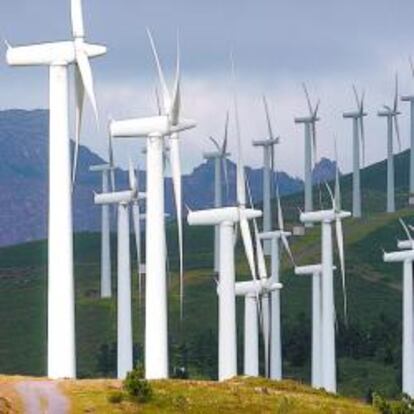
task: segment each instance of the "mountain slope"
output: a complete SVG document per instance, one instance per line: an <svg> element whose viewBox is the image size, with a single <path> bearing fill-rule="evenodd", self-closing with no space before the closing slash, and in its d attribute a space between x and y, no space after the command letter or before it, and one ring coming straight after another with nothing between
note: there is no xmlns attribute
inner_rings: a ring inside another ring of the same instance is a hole
<svg viewBox="0 0 414 414"><path fill-rule="evenodd" d="M27 111L19 110L0 111L0 203L0 245L10 245L45 238L47 233L48 152L48 112L44 110ZM76 231L89 231L98 230L100 221L99 216L100 209L93 204L93 192L100 190L101 182L99 174L89 172L89 166L105 162L101 158L82 145L80 149L77 179L77 183L74 194L74 223ZM214 166L211 161L203 163L183 178L184 199L187 204L195 208L211 206L214 192ZM279 177L281 194L288 194L302 190L302 181L280 172ZM254 200L261 200L261 190L262 174L260 169L248 169ZM166 178L166 210L171 216L175 215L171 178ZM235 165L230 160L228 164L229 176L229 188L234 190L235 176ZM116 170L118 188L124 188L127 184L127 176L124 171ZM227 203L234 202L235 194L233 190L226 198ZM140 182L145 185L145 170L140 173Z"/></svg>

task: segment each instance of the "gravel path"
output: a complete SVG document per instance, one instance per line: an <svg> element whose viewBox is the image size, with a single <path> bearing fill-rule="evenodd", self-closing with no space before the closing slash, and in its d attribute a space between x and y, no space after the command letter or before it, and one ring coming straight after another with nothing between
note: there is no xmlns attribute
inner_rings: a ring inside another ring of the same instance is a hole
<svg viewBox="0 0 414 414"><path fill-rule="evenodd" d="M25 409L25 414L64 414L69 413L69 403L66 397L60 391L56 383L49 381L25 381L17 384L16 388L20 395L23 401Z"/></svg>

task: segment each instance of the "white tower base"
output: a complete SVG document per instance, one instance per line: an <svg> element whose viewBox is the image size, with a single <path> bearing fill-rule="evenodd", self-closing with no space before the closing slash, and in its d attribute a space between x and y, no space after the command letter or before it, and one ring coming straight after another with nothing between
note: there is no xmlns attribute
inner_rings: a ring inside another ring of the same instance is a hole
<svg viewBox="0 0 414 414"><path fill-rule="evenodd" d="M75 327L73 257L72 197L71 192L71 157L69 136L68 105L68 67L62 64L50 66L50 133L49 143L50 147L49 160L49 204L48 269L48 378L76 378Z"/></svg>

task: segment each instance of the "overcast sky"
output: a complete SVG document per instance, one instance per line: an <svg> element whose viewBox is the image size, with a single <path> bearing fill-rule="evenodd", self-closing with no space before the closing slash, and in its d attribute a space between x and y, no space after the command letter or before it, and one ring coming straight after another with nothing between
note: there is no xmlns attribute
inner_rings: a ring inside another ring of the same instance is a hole
<svg viewBox="0 0 414 414"><path fill-rule="evenodd" d="M262 160L261 151L250 146L251 140L266 137L266 127L261 97L265 92L270 102L275 130L283 139L277 150L278 168L299 176L303 176L303 127L294 124L294 117L308 114L300 82L307 82L313 101L321 99L320 115L321 121L318 125L318 156L333 156L333 136L337 136L341 168L346 171L351 167L351 122L342 118L342 112L355 108L351 84L366 90L366 109L367 161L373 162L384 158L386 149L385 120L376 116L377 110L384 104L392 105L395 71L399 73L401 94L414 93L414 82L410 73L408 58L414 51L414 2L410 0L312 0L211 0L207 1L185 0L84 0L87 41L107 44L109 54L93 62L101 122L99 131L93 127L91 110L87 107L83 142L104 157L108 117L119 119L126 117L151 115L155 113L154 89L156 84L156 74L145 31L146 25L153 31L168 77L172 80L175 61L175 40L177 28L180 32L182 60L183 115L198 121L198 128L182 135L182 152L184 168L187 172L202 160L202 151L210 148L209 135L221 139L226 111L231 102L229 50L234 49L245 158L248 163L257 166ZM0 35L14 45L70 38L69 0L2 0L0 7ZM47 108L48 81L46 68L8 68L2 57L0 67L0 108ZM138 159L144 141L133 139L129 145L124 141L116 143L116 158L122 165L130 152ZM409 143L408 105L400 103L403 150ZM235 141L233 124L231 131L231 149Z"/></svg>

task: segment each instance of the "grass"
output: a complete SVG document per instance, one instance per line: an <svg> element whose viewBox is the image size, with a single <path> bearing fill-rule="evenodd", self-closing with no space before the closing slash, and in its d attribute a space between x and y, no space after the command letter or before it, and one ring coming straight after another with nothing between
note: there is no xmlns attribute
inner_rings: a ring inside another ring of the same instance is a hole
<svg viewBox="0 0 414 414"><path fill-rule="evenodd" d="M203 413L278 413L282 414L297 413L309 413L364 414L375 413L374 409L358 401L335 396L322 391L318 391L291 381L274 382L261 379L236 378L230 381L222 383L203 381L155 381L151 382L154 392L154 397L149 403L141 404L124 401L118 404L108 402L108 395L121 387L118 381L108 380L94 381L90 380L62 382L61 387L71 400L73 413L133 413L137 412L148 413L180 413L184 412Z"/></svg>

